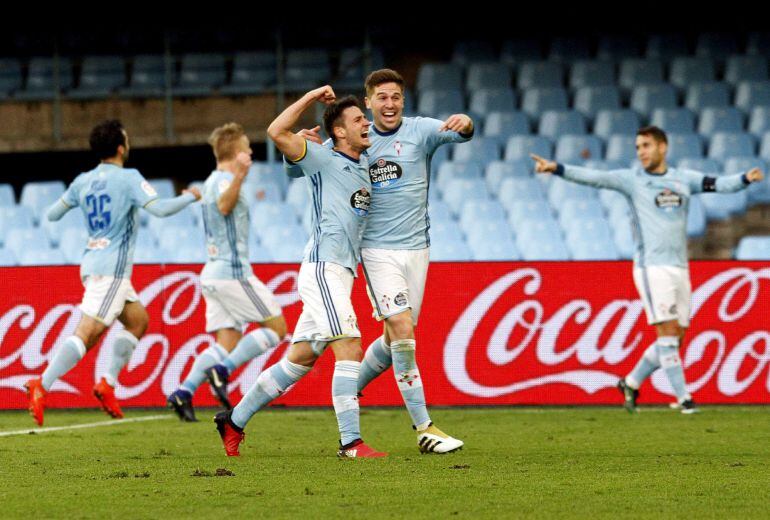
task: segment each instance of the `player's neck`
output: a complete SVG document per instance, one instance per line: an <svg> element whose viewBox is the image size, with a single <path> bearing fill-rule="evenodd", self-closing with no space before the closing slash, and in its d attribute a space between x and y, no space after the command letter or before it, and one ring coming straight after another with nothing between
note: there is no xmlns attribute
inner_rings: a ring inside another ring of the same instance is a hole
<svg viewBox="0 0 770 520"><path fill-rule="evenodd" d="M665 161L663 161L660 163L655 167L645 171L649 172L647 173L661 175L666 173L668 169L667 164Z"/></svg>
<svg viewBox="0 0 770 520"><path fill-rule="evenodd" d="M236 173L236 169L235 166L234 161L224 161L222 162L218 162L217 165L217 170L219 171L228 172L234 174Z"/></svg>
<svg viewBox="0 0 770 520"><path fill-rule="evenodd" d="M357 161L360 159L361 152L360 150L356 150L349 146L346 142L342 141L338 141L333 148L334 150L343 154Z"/></svg>
<svg viewBox="0 0 770 520"><path fill-rule="evenodd" d="M104 164L108 164L116 166L121 168L124 166L124 162L122 158L114 157L115 158L110 158L102 160L101 163Z"/></svg>
<svg viewBox="0 0 770 520"><path fill-rule="evenodd" d="M399 119L398 123L392 128L388 129L384 127L381 122L375 120L373 125L378 134L385 135L391 134L399 130L403 122L403 119Z"/></svg>

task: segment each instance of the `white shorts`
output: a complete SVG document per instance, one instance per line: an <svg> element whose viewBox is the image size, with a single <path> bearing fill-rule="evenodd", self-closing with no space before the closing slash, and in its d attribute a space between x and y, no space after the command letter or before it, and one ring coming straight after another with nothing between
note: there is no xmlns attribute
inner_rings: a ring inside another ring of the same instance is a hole
<svg viewBox="0 0 770 520"><path fill-rule="evenodd" d="M306 341L318 344L323 344L343 338L361 338L350 296L354 280L353 273L347 268L334 263L325 262L309 263L301 264L298 279L298 291L303 304L303 309L293 334L293 343Z"/></svg>
<svg viewBox="0 0 770 520"><path fill-rule="evenodd" d="M252 276L244 280L232 279L213 279L201 280L201 286L206 305L206 332L212 332L228 328L240 330L249 323L261 323L282 315L282 311L273 294L257 277Z"/></svg>
<svg viewBox="0 0 770 520"><path fill-rule="evenodd" d="M85 290L83 298L79 307L82 313L100 322L109 327L122 312L126 302L138 302L138 297L129 278L117 278L110 276L92 275L82 279Z"/></svg>
<svg viewBox="0 0 770 520"><path fill-rule="evenodd" d="M642 268L634 268L633 273L634 281L644 306L649 325L675 320L683 327L688 327L690 320L691 298L691 285L688 269L674 266L650 266Z"/></svg>
<svg viewBox="0 0 770 520"><path fill-rule="evenodd" d="M366 248L361 251L363 269L367 282L367 292L373 307L373 317L379 321L411 309L412 321L416 326L421 308L429 263L429 248L414 250L395 250Z"/></svg>

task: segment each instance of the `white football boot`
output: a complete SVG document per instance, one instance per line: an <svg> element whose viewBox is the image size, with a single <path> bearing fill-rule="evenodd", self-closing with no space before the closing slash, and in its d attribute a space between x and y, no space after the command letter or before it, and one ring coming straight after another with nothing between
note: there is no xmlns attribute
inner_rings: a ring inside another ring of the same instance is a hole
<svg viewBox="0 0 770 520"><path fill-rule="evenodd" d="M446 434L430 423L427 429L418 432L418 446L421 453L429 453L444 454L453 452L462 449L464 442L454 438Z"/></svg>

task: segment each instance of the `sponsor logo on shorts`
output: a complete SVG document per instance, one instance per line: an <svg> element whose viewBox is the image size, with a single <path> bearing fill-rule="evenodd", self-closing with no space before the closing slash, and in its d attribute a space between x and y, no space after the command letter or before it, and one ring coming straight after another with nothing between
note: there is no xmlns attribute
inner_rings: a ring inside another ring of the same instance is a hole
<svg viewBox="0 0 770 520"><path fill-rule="evenodd" d="M346 320L348 327L353 331L359 331L358 325L357 324L357 320L355 315L349 315Z"/></svg>
<svg viewBox="0 0 770 520"><path fill-rule="evenodd" d="M396 306L403 307L407 305L407 299L405 293L401 292L394 297L393 301Z"/></svg>
<svg viewBox="0 0 770 520"><path fill-rule="evenodd" d="M353 210L358 216L364 217L368 215L371 199L371 195L367 189L363 188L351 195L350 203Z"/></svg>
<svg viewBox="0 0 770 520"><path fill-rule="evenodd" d="M369 171L371 181L373 188L387 188L397 183L401 178L403 174L403 170L399 164L383 159L379 159L374 165L370 166Z"/></svg>
<svg viewBox="0 0 770 520"><path fill-rule="evenodd" d="M666 210L674 209L678 208L682 206L682 198L679 194L668 189L664 189L663 191L656 196L655 201L656 205L660 208Z"/></svg>

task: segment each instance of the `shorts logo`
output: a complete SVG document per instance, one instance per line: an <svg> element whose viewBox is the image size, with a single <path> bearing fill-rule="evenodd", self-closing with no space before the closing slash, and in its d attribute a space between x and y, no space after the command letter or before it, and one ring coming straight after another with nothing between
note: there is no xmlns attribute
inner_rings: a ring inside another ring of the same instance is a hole
<svg viewBox="0 0 770 520"><path fill-rule="evenodd" d="M349 315L346 320L348 326L350 330L354 331L358 331L357 319L356 319L355 315Z"/></svg>
<svg viewBox="0 0 770 520"><path fill-rule="evenodd" d="M394 298L393 301L395 305L399 307L403 307L407 305L407 300L406 296L403 292L399 292Z"/></svg>
<svg viewBox="0 0 770 520"><path fill-rule="evenodd" d="M660 208L667 210L678 208L682 206L682 197L678 194L668 189L664 189L663 191L656 196L655 201L656 205Z"/></svg>
<svg viewBox="0 0 770 520"><path fill-rule="evenodd" d="M149 182L145 181L144 180L141 184L141 188L148 196L152 197L157 196L157 193L155 189L151 186Z"/></svg>
<svg viewBox="0 0 770 520"><path fill-rule="evenodd" d="M363 188L352 194L350 199L350 203L353 210L358 216L365 217L368 215L371 200L371 196L368 190Z"/></svg>
<svg viewBox="0 0 770 520"><path fill-rule="evenodd" d="M388 161L384 159L378 159L376 163L369 168L369 172L372 185L375 188L387 188L397 183L401 178L403 174L401 166L396 163Z"/></svg>

